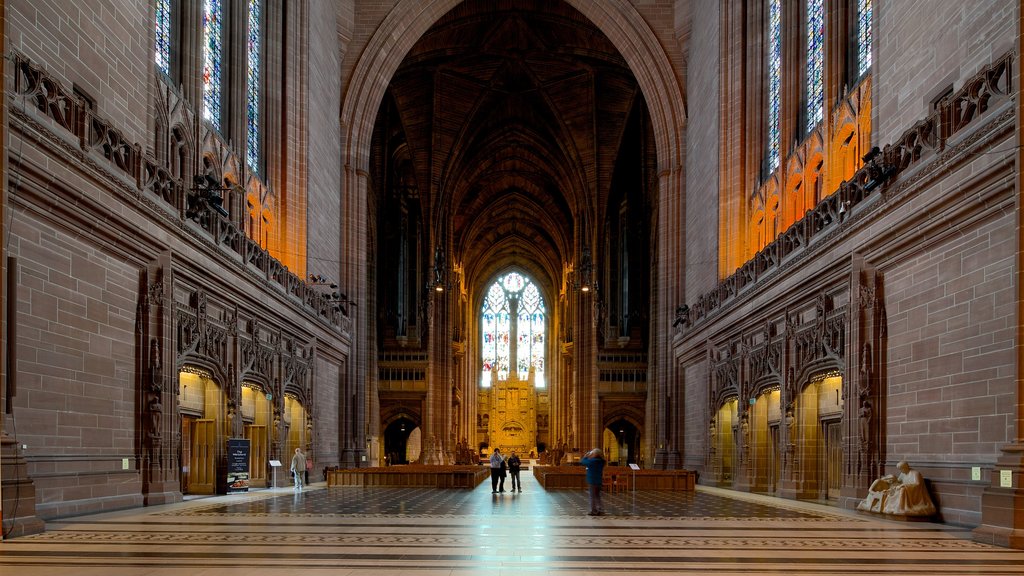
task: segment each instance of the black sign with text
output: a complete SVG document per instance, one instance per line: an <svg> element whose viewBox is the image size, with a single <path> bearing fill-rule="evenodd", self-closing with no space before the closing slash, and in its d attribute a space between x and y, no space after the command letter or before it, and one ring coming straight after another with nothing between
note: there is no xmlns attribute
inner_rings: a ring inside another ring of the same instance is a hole
<svg viewBox="0 0 1024 576"><path fill-rule="evenodd" d="M228 439L227 493L248 491L250 475L249 471L250 457L250 439Z"/></svg>

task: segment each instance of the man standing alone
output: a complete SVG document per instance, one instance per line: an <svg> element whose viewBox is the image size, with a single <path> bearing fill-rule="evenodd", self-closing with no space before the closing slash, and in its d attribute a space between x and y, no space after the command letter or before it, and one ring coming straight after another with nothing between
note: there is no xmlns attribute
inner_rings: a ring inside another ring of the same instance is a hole
<svg viewBox="0 0 1024 576"><path fill-rule="evenodd" d="M501 482L501 491L504 491L503 487L502 468L504 462L499 449L495 448L489 460L491 472L492 493L497 493L499 490L499 479Z"/></svg>
<svg viewBox="0 0 1024 576"><path fill-rule="evenodd" d="M597 447L585 454L580 460L580 464L586 467L586 481L589 487L591 510L588 515L597 516L603 515L603 506L601 496L603 477L603 470L606 462L602 450Z"/></svg>
<svg viewBox="0 0 1024 576"><path fill-rule="evenodd" d="M295 490L301 491L303 487L303 479L306 472L306 458L300 448L296 448L295 453L291 461L290 469L294 477Z"/></svg>

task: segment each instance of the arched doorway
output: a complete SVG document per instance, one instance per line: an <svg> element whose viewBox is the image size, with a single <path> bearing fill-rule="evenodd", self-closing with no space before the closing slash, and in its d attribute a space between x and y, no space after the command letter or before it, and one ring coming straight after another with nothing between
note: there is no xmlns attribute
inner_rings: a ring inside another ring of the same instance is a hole
<svg viewBox="0 0 1024 576"><path fill-rule="evenodd" d="M641 433L637 426L632 422L621 417L608 425L604 430L604 450L609 463L624 466L631 464L639 464Z"/></svg>
<svg viewBox="0 0 1024 576"><path fill-rule="evenodd" d="M271 456L271 438L273 407L271 394L265 390L261 384L250 382L243 382L241 414L243 421L244 437L250 441L249 486L254 487L267 487L268 481L267 464Z"/></svg>
<svg viewBox="0 0 1024 576"><path fill-rule="evenodd" d="M783 449L781 445L780 426L782 421L781 398L781 388L777 385L762 389L755 397L749 409L749 439L748 469L750 489L757 492L774 493L779 489Z"/></svg>
<svg viewBox="0 0 1024 576"><path fill-rule="evenodd" d="M312 437L313 431L313 424L307 408L302 399L292 392L285 392L284 397L284 424L286 428L286 435L285 450L283 456L285 462L290 461L297 448L302 449L306 456L307 462L312 462L314 467L316 455L312 451L313 441ZM306 483L310 480L307 474Z"/></svg>
<svg viewBox="0 0 1024 576"><path fill-rule="evenodd" d="M646 335L636 328L670 316L670 310L648 310L639 305L657 288L664 308L677 301L675 285L646 286L636 281L657 257L625 241L609 247L602 231L609 219L593 179L611 180L613 167L591 165L594 158L617 158L615 150L592 150L618 141L625 115L610 122L609 93L618 102L643 102L644 133L652 135L638 175L659 174L643 184L659 194L657 210L672 213L681 196L685 104L678 78L662 43L629 0L500 3L447 0L398 0L360 52L342 104L344 190L349 191L345 246L350 247L340 275L357 288L348 295L356 301L373 301L373 290L385 310L356 318L356 323L378 322L378 359L396 350L424 352L430 397L438 398L424 414L424 435L449 449L467 431L469 446L486 440L488 429L473 429L472 417L485 412L477 406L474 325L475 310L459 301L458 293L475 302L487 276L524 253L552 293L551 305L567 322L551 330L564 336L566 356L553 355L549 372L550 416L537 431L535 443L599 444L603 428L591 412L571 409L597 398L599 374L593 374L599 337L625 348ZM545 44L532 26L511 26L486 36L486 49L512 38L509 47L530 46L529 59L520 49L514 58L482 64L493 52L472 49L461 67L425 61L465 45L467 27L432 39L410 58L418 42L434 27L467 5L467 11L515 8L524 13L573 12L565 21L576 28L593 27L575 37L600 40L614 49L567 52L533 67ZM400 263L411 289L401 289L381 278L365 284L364 264L382 245L395 255L373 269ZM411 223L386 241L370 236L386 229L367 208L393 205ZM589 276L617 294L613 317L592 301L581 302L576 289L587 292ZM360 349L353 365L374 365L373 347ZM667 396L664 373L643 394ZM604 264L614 248L624 271L606 271ZM659 331L653 357L667 357L667 344ZM524 170L529 173L494 184L492 175ZM589 315L600 315L601 336L581 337L595 330ZM623 221L629 221L633 204L618 202ZM488 119L465 129L462 119L478 115ZM566 96L569 85L587 92L585 99ZM585 117L598 117L602 117L600 138ZM444 415L461 391L458 416ZM662 252L672 249L667 242L651 245ZM425 117L445 130L432 133ZM448 106L441 97L467 98ZM620 226L621 236L629 238L633 228ZM454 356L451 334L460 337ZM423 209L402 209L418 201ZM357 332L374 332L362 324Z"/></svg>
<svg viewBox="0 0 1024 576"><path fill-rule="evenodd" d="M419 430L415 422L404 416L400 416L386 426L384 433L384 445L385 455L384 460L387 466L406 464L416 460L419 452L419 442L410 442L413 438L413 433Z"/></svg>
<svg viewBox="0 0 1024 576"><path fill-rule="evenodd" d="M837 370L813 375L802 389L795 404L797 454L795 463L797 472L798 498L838 500L842 481L843 450L842 441L842 376Z"/></svg>
<svg viewBox="0 0 1024 576"><path fill-rule="evenodd" d="M225 411L225 398L222 388L213 378L212 374L201 368L187 366L179 374L179 407L181 440L180 449L180 483L183 494L216 494L218 487L218 463L226 446Z"/></svg>
<svg viewBox="0 0 1024 576"><path fill-rule="evenodd" d="M711 447L712 473L713 482L720 486L732 486L735 478L737 448L736 443L739 437L738 404L738 398L734 396L725 400L719 407L709 426L709 446Z"/></svg>

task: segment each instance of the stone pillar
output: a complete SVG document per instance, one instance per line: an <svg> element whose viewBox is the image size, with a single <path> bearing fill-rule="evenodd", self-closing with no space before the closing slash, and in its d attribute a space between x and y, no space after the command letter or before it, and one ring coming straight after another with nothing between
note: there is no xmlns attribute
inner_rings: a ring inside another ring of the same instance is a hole
<svg viewBox="0 0 1024 576"><path fill-rule="evenodd" d="M851 300L849 322L851 327L844 386L844 479L840 494L841 507L852 509L864 498L872 481L883 474L884 425L883 416L884 400L879 383L884 381L885 333L881 275L857 253L852 255L850 283Z"/></svg>
<svg viewBox="0 0 1024 576"><path fill-rule="evenodd" d="M36 516L34 484L29 476L25 459L18 449L17 440L7 435L3 427L8 408L12 406L10 395L14 388L10 383L13 373L12 351L5 346L5 378L3 384L3 402L0 406L0 493L2 497L0 508L2 515L2 537L6 538L42 532L45 528L43 521ZM5 345L15 340L17 318L6 313L8 300L16 299L17 279L18 270L15 258L5 259L5 299L3 307L7 329L4 335ZM0 11L0 25L2 25L2 11Z"/></svg>
<svg viewBox="0 0 1024 576"><path fill-rule="evenodd" d="M1016 439L1002 449L1002 453L990 474L989 483L982 494L982 521L980 526L974 530L974 539L981 541L1024 550L1024 465L1024 220L1019 206L1016 212L1018 229L1017 238L1017 318L1016 361L1017 379L1015 429ZM1018 38L1017 79L1021 78L1024 66L1019 55L1024 47L1024 27L1024 13L1018 4ZM1021 173L1021 168L1024 164L1024 149L1017 147L1017 195L1024 195L1024 177ZM1019 141L1024 115L1024 100L1017 98L1017 110L1016 127Z"/></svg>
<svg viewBox="0 0 1024 576"><path fill-rule="evenodd" d="M158 261L151 263L146 273L140 318L141 336L138 340L146 353L139 355L142 378L139 387L142 411L141 426L143 442L143 495L145 506L176 502L182 499L176 441L179 425L177 416L177 375L172 368L176 366L173 333L173 307L170 297L172 256L166 251Z"/></svg>
<svg viewBox="0 0 1024 576"><path fill-rule="evenodd" d="M34 484L28 474L26 461L19 450L15 440L4 433L0 437L0 468L3 472L1 489L2 493L3 539L43 532L45 528L44 522L35 515L35 493Z"/></svg>

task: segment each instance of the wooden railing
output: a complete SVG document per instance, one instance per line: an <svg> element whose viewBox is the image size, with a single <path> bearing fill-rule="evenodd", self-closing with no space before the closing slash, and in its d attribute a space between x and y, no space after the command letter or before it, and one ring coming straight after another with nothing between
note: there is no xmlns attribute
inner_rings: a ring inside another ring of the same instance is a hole
<svg viewBox="0 0 1024 576"><path fill-rule="evenodd" d="M370 486L389 487L426 487L446 489L472 489L490 477L490 468L470 465L460 466L401 465L388 467L336 469L326 469L327 487L342 486L351 486L366 487Z"/></svg>
<svg viewBox="0 0 1024 576"><path fill-rule="evenodd" d="M696 472L687 470L657 470L643 469L635 471L627 467L607 466L603 474L603 487L606 491L629 490L634 489L644 491L652 490L659 491L695 491ZM533 468L534 476L544 489L586 489L585 467L577 465L569 466L537 466Z"/></svg>

